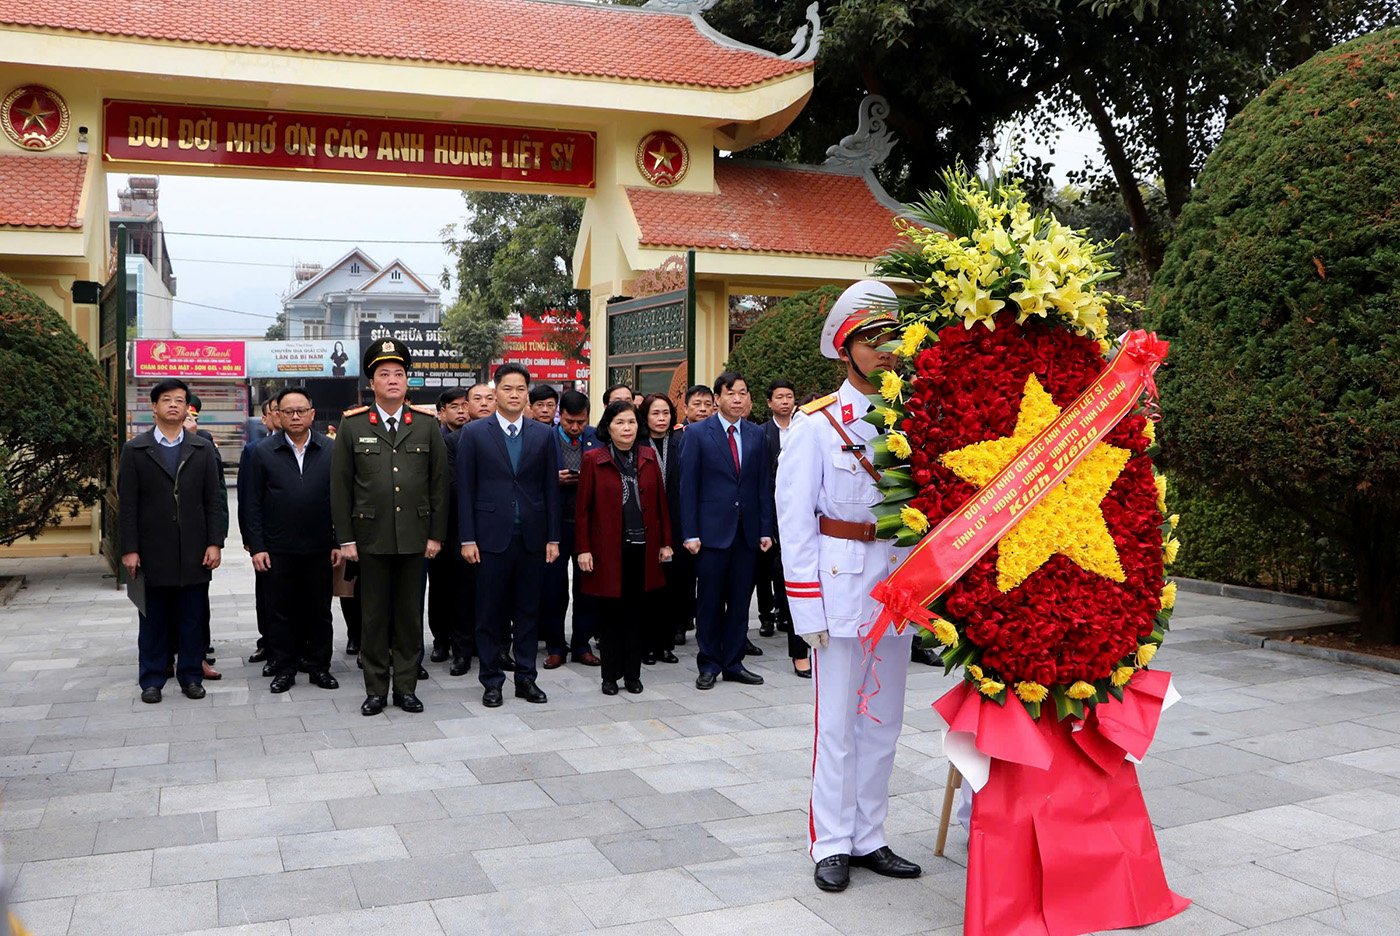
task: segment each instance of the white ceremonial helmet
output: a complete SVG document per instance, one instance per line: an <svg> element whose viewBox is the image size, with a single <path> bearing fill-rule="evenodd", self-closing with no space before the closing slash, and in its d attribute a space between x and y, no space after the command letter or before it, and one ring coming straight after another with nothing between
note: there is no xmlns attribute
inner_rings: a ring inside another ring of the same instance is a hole
<svg viewBox="0 0 1400 936"><path fill-rule="evenodd" d="M838 351L856 331L877 327L887 330L899 327L895 314L896 294L887 284L874 280L861 280L848 287L830 307L821 335L819 352L828 359L839 359Z"/></svg>

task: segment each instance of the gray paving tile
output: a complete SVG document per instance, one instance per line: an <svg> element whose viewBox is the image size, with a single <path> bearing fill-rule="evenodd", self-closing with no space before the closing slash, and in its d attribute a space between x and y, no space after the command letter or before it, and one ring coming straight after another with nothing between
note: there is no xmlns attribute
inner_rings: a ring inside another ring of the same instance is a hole
<svg viewBox="0 0 1400 936"><path fill-rule="evenodd" d="M555 886L617 875L618 871L588 839L573 839L547 843L478 850L473 854L497 890L505 891L517 888L536 887L544 880Z"/></svg>
<svg viewBox="0 0 1400 936"><path fill-rule="evenodd" d="M678 915L717 909L724 905L714 894L681 869L667 869L569 885L565 890L586 914L593 925L600 928L617 926Z"/></svg>
<svg viewBox="0 0 1400 936"><path fill-rule="evenodd" d="M362 863L351 866L351 872L361 904L366 907L373 907L404 904L494 892L494 886L471 854L453 854Z"/></svg>
<svg viewBox="0 0 1400 936"><path fill-rule="evenodd" d="M480 782L467 765L460 762L448 761L416 764L412 766L374 769L369 771L369 776L379 794L388 794L441 789L454 787L476 785Z"/></svg>
<svg viewBox="0 0 1400 936"><path fill-rule="evenodd" d="M1250 834L1294 849L1302 844L1327 844L1366 836L1374 830L1294 805L1287 805L1226 817L1221 824L1232 830Z"/></svg>
<svg viewBox="0 0 1400 936"><path fill-rule="evenodd" d="M453 818L403 823L395 826L409 854L416 858L443 855L456 855L481 849L526 844L528 840L503 812L462 818Z"/></svg>
<svg viewBox="0 0 1400 936"><path fill-rule="evenodd" d="M71 920L76 897L64 897L13 904L8 908L30 933L39 934L67 934Z"/></svg>
<svg viewBox="0 0 1400 936"><path fill-rule="evenodd" d="M318 750L311 752L318 769L324 773L353 770L362 771L374 768L406 766L412 764L414 760L402 744L389 744L371 747Z"/></svg>
<svg viewBox="0 0 1400 936"><path fill-rule="evenodd" d="M152 788L213 783L217 780L215 760L205 760L116 768L113 774L112 792L133 791L144 791Z"/></svg>
<svg viewBox="0 0 1400 936"><path fill-rule="evenodd" d="M160 815L170 815L192 812L203 812L270 805L266 780L260 779L219 781L214 783L169 787L161 791L160 802Z"/></svg>
<svg viewBox="0 0 1400 936"><path fill-rule="evenodd" d="M85 894L77 898L68 932L72 936L108 936L113 930L114 921L139 922L139 931L152 934L185 933L193 927L205 928L217 923L217 891L214 882L161 886L115 893Z"/></svg>
<svg viewBox="0 0 1400 936"><path fill-rule="evenodd" d="M385 908L354 910L297 918L290 921L292 936L399 936L404 933L412 933L416 936L440 936L444 932L431 906L426 903Z"/></svg>
<svg viewBox="0 0 1400 936"><path fill-rule="evenodd" d="M42 824L47 826L94 822L154 815L158 813L160 791L152 789L147 790L84 794L55 797L49 800L45 809Z"/></svg>
<svg viewBox="0 0 1400 936"><path fill-rule="evenodd" d="M250 877L226 879L218 882L218 923L224 926L297 918L360 908L349 870L344 867L326 867Z"/></svg>
<svg viewBox="0 0 1400 936"><path fill-rule="evenodd" d="M640 830L638 824L612 802L547 807L528 810L518 810L507 813L512 826L530 843L538 843L586 837L591 838L615 833Z"/></svg>
<svg viewBox="0 0 1400 936"><path fill-rule="evenodd" d="M738 817L744 815L743 811L729 799L712 790L704 789L677 793L663 793L619 799L614 804L644 828L655 828L693 822L704 822Z"/></svg>
<svg viewBox="0 0 1400 936"><path fill-rule="evenodd" d="M219 781L259 779L302 775L316 772L316 765L309 752L290 752L251 757L221 757L216 759L216 776Z"/></svg>
<svg viewBox="0 0 1400 936"><path fill-rule="evenodd" d="M312 802L374 795L376 788L366 771L352 771L273 779L267 781L269 801L274 805Z"/></svg>
<svg viewBox="0 0 1400 936"><path fill-rule="evenodd" d="M19 902L102 892L123 891L149 887L151 881L152 851L136 851L115 854L36 861L26 864L20 869L11 898Z"/></svg>
<svg viewBox="0 0 1400 936"><path fill-rule="evenodd" d="M911 901L908 881L872 881L867 878L857 878L848 893L857 899L842 899L847 894L824 894L809 886L806 893L798 896L798 901L840 933L878 932L886 936L901 936L949 927L960 927L963 916L962 904L936 895L925 895Z"/></svg>
<svg viewBox="0 0 1400 936"><path fill-rule="evenodd" d="M590 921L571 899L561 898L556 890L535 887L504 893L492 893L433 901L432 906L446 936L498 936L502 934L570 934L591 930Z"/></svg>
<svg viewBox="0 0 1400 936"><path fill-rule="evenodd" d="M14 831L3 834L4 860L12 865L32 861L85 856L93 853L98 826L95 822L76 825Z"/></svg>
<svg viewBox="0 0 1400 936"><path fill-rule="evenodd" d="M153 765L167 763L169 755L169 743L149 744L82 750L74 753L68 769L72 771Z"/></svg>
<svg viewBox="0 0 1400 936"><path fill-rule="evenodd" d="M280 836L278 840L284 867L288 870L301 870L408 857L406 849L392 826L375 827Z"/></svg>
<svg viewBox="0 0 1400 936"><path fill-rule="evenodd" d="M513 810L553 806L554 802L533 780L482 785L474 787L458 787L433 791L451 817L467 817L478 814L503 812Z"/></svg>
<svg viewBox="0 0 1400 936"><path fill-rule="evenodd" d="M1172 881L1173 889L1188 895L1201 907L1244 927L1259 926L1315 912L1336 903L1336 898L1324 891L1257 865L1242 865L1231 868L1229 875L1210 872ZM1266 894L1269 899L1261 901L1260 896Z"/></svg>
<svg viewBox="0 0 1400 936"><path fill-rule="evenodd" d="M630 770L618 770L555 778L545 778L537 781L538 785L557 803L561 805L596 802L621 797L647 795L658 791Z"/></svg>
<svg viewBox="0 0 1400 936"><path fill-rule="evenodd" d="M312 801L301 803L287 803L270 806L223 810L218 813L218 838L223 841L314 832L330 831L334 829L334 823L326 801Z"/></svg>
<svg viewBox="0 0 1400 936"><path fill-rule="evenodd" d="M657 870L725 859L735 857L735 853L725 844L708 833L702 826L692 823L602 836L595 839L596 847L624 874L632 874L648 870Z"/></svg>
<svg viewBox="0 0 1400 936"><path fill-rule="evenodd" d="M96 854L126 852L211 842L217 839L218 824L214 813L186 813L172 816L153 816L101 822L98 826L94 850Z"/></svg>
<svg viewBox="0 0 1400 936"><path fill-rule="evenodd" d="M153 885L180 884L275 873L284 870L277 838L266 837L155 849L152 876Z"/></svg>
<svg viewBox="0 0 1400 936"><path fill-rule="evenodd" d="M763 933L767 936L838 936L840 932L793 898L709 911L670 918L671 924L684 936L739 936L743 934Z"/></svg>
<svg viewBox="0 0 1400 936"><path fill-rule="evenodd" d="M465 765L480 783L488 784L577 775L578 771L558 752L549 751L539 753L498 756L466 759ZM602 748L584 749L591 752L606 750Z"/></svg>
<svg viewBox="0 0 1400 936"><path fill-rule="evenodd" d="M449 815L431 790L400 793L379 794L370 797L330 800L327 804L338 829L347 829L391 825L403 822L444 819Z"/></svg>
<svg viewBox="0 0 1400 936"><path fill-rule="evenodd" d="M1259 860L1257 864L1332 894L1336 901L1345 902L1380 896L1394 890L1400 882L1400 861L1342 843L1303 848L1297 851Z"/></svg>

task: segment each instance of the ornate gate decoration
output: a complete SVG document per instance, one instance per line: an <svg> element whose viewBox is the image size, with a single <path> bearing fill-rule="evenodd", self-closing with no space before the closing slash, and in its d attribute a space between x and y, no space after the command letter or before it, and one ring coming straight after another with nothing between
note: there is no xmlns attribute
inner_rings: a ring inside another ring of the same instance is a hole
<svg viewBox="0 0 1400 936"><path fill-rule="evenodd" d="M609 385L622 383L642 392L669 393L676 370L683 369L688 383L693 381L695 333L694 251L690 251L683 264L678 256L665 262L652 278L640 277L630 285L643 289L652 282L673 286L670 291L612 303L607 307L606 376ZM674 289L683 272L683 287Z"/></svg>

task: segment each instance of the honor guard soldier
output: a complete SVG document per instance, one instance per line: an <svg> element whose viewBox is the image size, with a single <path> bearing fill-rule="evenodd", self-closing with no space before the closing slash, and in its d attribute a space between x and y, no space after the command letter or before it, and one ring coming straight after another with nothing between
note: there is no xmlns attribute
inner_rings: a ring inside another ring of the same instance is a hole
<svg viewBox="0 0 1400 936"><path fill-rule="evenodd" d="M886 635L878 657L865 651L860 638L877 616L880 605L869 592L901 563L909 550L875 538L876 518L870 508L882 499L870 444L882 430L861 418L873 408L866 396L875 392L869 373L892 366L891 356L877 349L897 323L890 314L869 305L895 301L891 288L877 281L861 281L848 288L832 306L821 335L821 354L846 364L847 378L837 392L806 404L795 418L780 456L776 482L776 505L785 581L794 629L811 647L816 711L813 775L809 828L815 883L822 891L844 891L853 865L890 877L918 877L921 867L896 855L887 844L884 831L889 781L901 728L912 633Z"/></svg>
<svg viewBox="0 0 1400 936"><path fill-rule="evenodd" d="M385 709L392 673L393 703L406 712L422 712L423 706L415 693L423 642L422 603L426 557L436 557L447 531L448 487L446 451L434 408L405 405L411 356L406 344L393 338L373 341L363 358L363 371L373 390L375 403L345 411L334 443L331 484L333 521L344 560L359 562L362 613L361 658L367 697L360 711L369 717Z"/></svg>

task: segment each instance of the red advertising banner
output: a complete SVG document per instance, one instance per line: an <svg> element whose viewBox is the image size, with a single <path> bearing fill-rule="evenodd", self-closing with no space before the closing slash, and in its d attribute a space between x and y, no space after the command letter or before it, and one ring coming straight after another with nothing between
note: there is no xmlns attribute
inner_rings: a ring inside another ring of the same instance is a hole
<svg viewBox="0 0 1400 936"><path fill-rule="evenodd" d="M559 350L563 338L574 342L583 336L582 316L578 314L547 313L540 319L523 319L521 335L505 335L505 350L502 357L493 362L493 366L507 362L518 363L526 367L533 381L564 383L589 379L588 343L583 344L583 361L567 356Z"/></svg>
<svg viewBox="0 0 1400 936"><path fill-rule="evenodd" d="M593 132L282 111L241 109L107 99L104 103L104 161L331 172L457 179L593 189L595 180L596 137Z"/></svg>
<svg viewBox="0 0 1400 936"><path fill-rule="evenodd" d="M863 640L867 646L874 647L892 624L900 632L908 621L931 631L932 617L926 606L946 591L1062 480L1114 426L1133 410L1144 390L1156 398L1153 375L1166 356L1169 343L1141 330L1130 332L1117 356L1101 375L1003 470L972 497L964 507L950 515L924 537L889 578L876 585L870 594L886 606Z"/></svg>
<svg viewBox="0 0 1400 936"><path fill-rule="evenodd" d="M177 377L186 378L243 378L246 373L244 341L186 340L163 340L137 340L134 344L134 377L141 378Z"/></svg>

